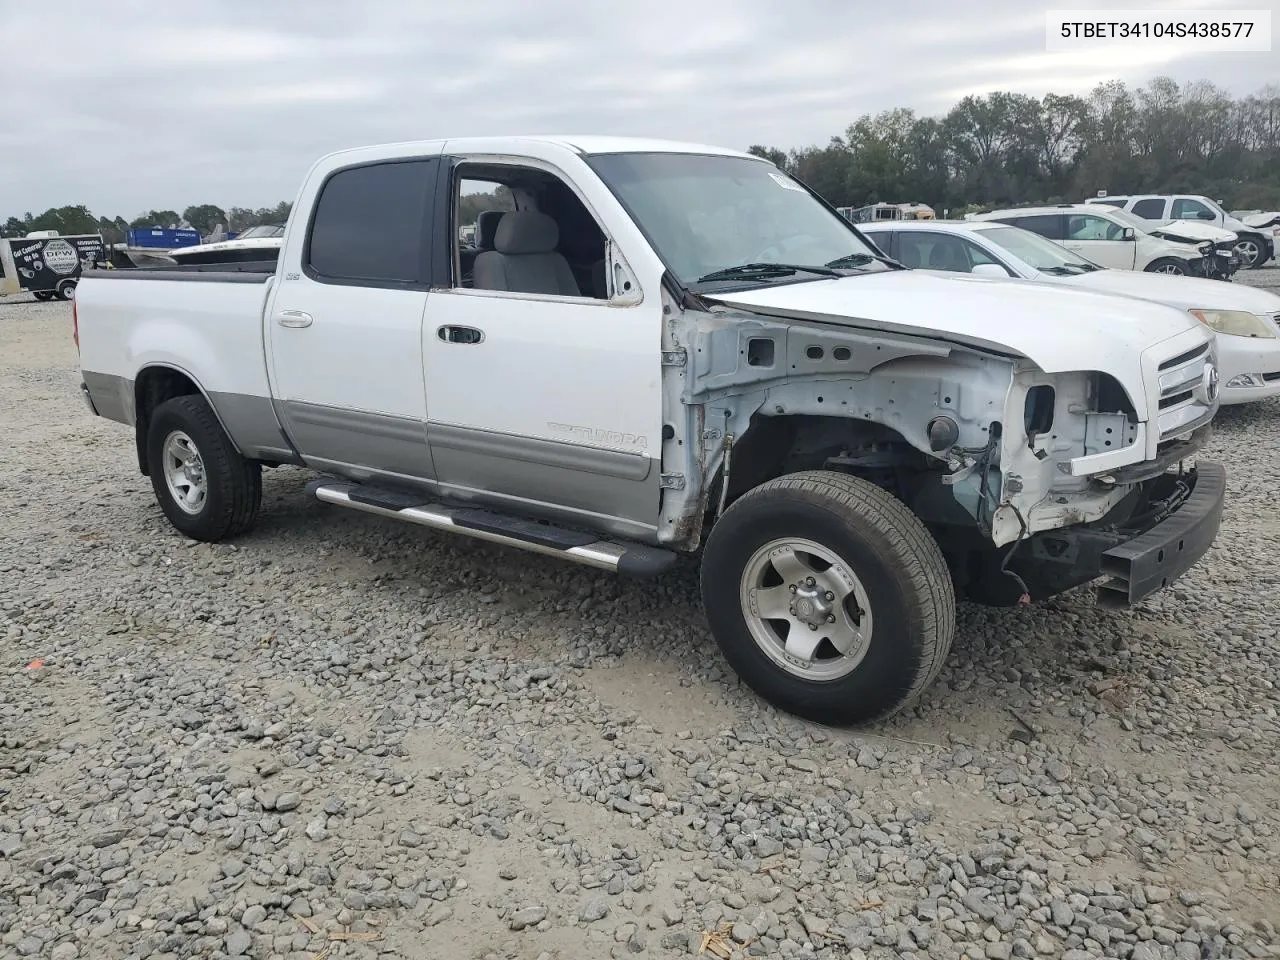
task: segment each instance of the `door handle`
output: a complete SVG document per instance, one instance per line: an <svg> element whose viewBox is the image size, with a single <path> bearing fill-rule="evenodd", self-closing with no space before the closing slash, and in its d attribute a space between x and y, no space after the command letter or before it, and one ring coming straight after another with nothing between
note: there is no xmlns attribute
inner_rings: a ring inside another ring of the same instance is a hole
<svg viewBox="0 0 1280 960"><path fill-rule="evenodd" d="M473 327L445 325L438 328L437 333L439 339L445 342L459 344L477 344L483 341L484 335L482 331Z"/></svg>
<svg viewBox="0 0 1280 960"><path fill-rule="evenodd" d="M314 320L311 314L298 310L285 310L278 315L277 320L280 326L295 328L302 328L310 326Z"/></svg>

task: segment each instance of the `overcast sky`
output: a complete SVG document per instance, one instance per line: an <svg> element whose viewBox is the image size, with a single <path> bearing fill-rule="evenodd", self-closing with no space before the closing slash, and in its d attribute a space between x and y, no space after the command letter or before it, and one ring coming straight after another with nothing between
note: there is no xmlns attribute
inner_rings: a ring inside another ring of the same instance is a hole
<svg viewBox="0 0 1280 960"><path fill-rule="evenodd" d="M182 209L193 202L257 207L292 198L309 163L328 150L383 141L508 133L612 133L688 139L742 148L756 142L786 148L824 142L861 114L901 106L939 115L963 95L1001 89L1033 94L1083 92L1114 77L1137 84L1164 72L1180 80L1207 78L1242 96L1280 77L1280 52L1173 55L1154 42L1142 49L1049 54L1044 50L1046 8L1106 9L1102 3L1014 0L499 0L467 3L432 0L140 0L0 0L0 218L69 203L87 203L96 214L132 217L150 208ZM1135 8L1267 7L1256 0L1166 0L1160 4L1127 0Z"/></svg>

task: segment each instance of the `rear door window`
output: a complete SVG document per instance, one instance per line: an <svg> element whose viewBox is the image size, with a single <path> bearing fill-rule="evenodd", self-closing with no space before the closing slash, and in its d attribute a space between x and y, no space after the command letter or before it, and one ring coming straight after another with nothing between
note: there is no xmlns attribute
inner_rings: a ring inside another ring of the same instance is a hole
<svg viewBox="0 0 1280 960"><path fill-rule="evenodd" d="M1051 215L1026 215L1001 218L1003 221L1030 231L1051 240L1060 240L1064 238L1064 216L1053 214Z"/></svg>
<svg viewBox="0 0 1280 960"><path fill-rule="evenodd" d="M316 202L304 259L309 275L322 282L379 286L429 283L428 221L438 160L430 159L369 164L336 171L323 185Z"/></svg>

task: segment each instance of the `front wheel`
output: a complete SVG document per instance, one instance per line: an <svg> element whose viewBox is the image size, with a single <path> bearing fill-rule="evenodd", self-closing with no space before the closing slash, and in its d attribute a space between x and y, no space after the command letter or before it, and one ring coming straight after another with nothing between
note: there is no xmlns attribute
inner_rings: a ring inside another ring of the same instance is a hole
<svg viewBox="0 0 1280 960"><path fill-rule="evenodd" d="M1186 262L1176 258L1166 257L1154 261L1145 268L1145 272L1161 273L1170 275L1181 276L1187 275L1187 267Z"/></svg>
<svg viewBox="0 0 1280 960"><path fill-rule="evenodd" d="M1239 234L1233 250L1239 258L1242 268L1253 269L1263 265L1264 250L1263 242L1257 237L1251 234Z"/></svg>
<svg viewBox="0 0 1280 960"><path fill-rule="evenodd" d="M726 659L746 684L775 706L812 721L837 726L867 722L892 714L917 697L934 679L944 663L954 635L955 601L951 578L936 542L916 517L897 499L866 481L826 470L792 474L763 484L737 500L713 527L703 553L701 583L703 602L712 632Z"/></svg>
<svg viewBox="0 0 1280 960"><path fill-rule="evenodd" d="M188 395L167 399L152 411L147 433L147 454L150 479L160 507L174 527L189 538L207 542L219 542L249 529L256 519L261 499L261 465L241 457L218 421L210 404L200 395Z"/></svg>
<svg viewBox="0 0 1280 960"><path fill-rule="evenodd" d="M54 296L54 291L35 291L33 295L37 301L44 302L51 301Z"/></svg>

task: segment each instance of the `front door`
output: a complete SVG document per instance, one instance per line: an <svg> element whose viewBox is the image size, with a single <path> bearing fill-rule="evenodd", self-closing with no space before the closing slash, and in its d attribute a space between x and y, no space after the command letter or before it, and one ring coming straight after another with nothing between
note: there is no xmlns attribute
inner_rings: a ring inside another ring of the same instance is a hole
<svg viewBox="0 0 1280 960"><path fill-rule="evenodd" d="M1102 266L1115 269L1134 269L1136 254L1136 240L1124 240L1124 227L1109 219L1091 214L1072 214L1067 216L1066 236L1061 244L1084 258Z"/></svg>
<svg viewBox="0 0 1280 960"><path fill-rule="evenodd" d="M280 280L266 311L273 395L291 438L308 465L360 478L377 476L413 481L430 480L434 474L426 438L426 393L423 379L422 326L429 281L429 217L439 159L431 158L357 165L333 172L320 187L309 231L300 225L281 254Z"/></svg>
<svg viewBox="0 0 1280 960"><path fill-rule="evenodd" d="M604 267L608 234L568 181L544 168L506 162L505 167L458 165L452 180L454 220L436 233L455 244L461 228L485 209L503 209L491 249L483 250L464 270L462 258L455 252L450 286L432 291L427 308L424 342L431 450L441 491L447 495L489 503L512 512L543 516L624 536L650 538L657 526L661 445L661 311L659 290L645 290L642 302L624 305L611 298Z"/></svg>

